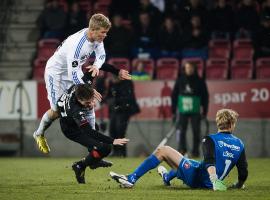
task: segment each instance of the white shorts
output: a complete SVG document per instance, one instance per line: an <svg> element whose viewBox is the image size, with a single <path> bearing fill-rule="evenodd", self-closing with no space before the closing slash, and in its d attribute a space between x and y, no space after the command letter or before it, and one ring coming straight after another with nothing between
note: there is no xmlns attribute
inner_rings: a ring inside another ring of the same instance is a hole
<svg viewBox="0 0 270 200"><path fill-rule="evenodd" d="M44 77L46 86L47 93L47 97L50 103L50 106L52 110L57 111L57 102L61 95L70 88L73 83L72 81L69 81L67 76L61 75L57 75L53 73L50 73L50 71L45 69Z"/></svg>
<svg viewBox="0 0 270 200"><path fill-rule="evenodd" d="M94 109L93 109L89 110L89 111L86 116L87 120L91 127L91 128L95 130L95 113Z"/></svg>

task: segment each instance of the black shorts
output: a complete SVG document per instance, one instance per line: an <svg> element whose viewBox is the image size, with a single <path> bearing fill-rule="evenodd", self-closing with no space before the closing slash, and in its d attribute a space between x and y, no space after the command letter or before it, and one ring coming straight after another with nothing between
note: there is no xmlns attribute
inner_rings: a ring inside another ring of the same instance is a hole
<svg viewBox="0 0 270 200"><path fill-rule="evenodd" d="M99 141L91 136L91 133L85 133L79 130L81 129L77 128L63 128L61 123L60 122L62 130L62 131L65 136L69 139L80 144L88 149L89 152L93 150L94 149L100 152L103 152L106 148L106 151L111 148L111 145L109 144L104 143L100 141Z"/></svg>

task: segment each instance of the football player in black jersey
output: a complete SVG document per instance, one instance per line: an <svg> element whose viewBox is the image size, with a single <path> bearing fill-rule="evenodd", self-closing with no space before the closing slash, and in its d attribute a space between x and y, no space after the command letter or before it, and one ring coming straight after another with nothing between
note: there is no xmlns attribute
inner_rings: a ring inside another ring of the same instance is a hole
<svg viewBox="0 0 270 200"><path fill-rule="evenodd" d="M95 116L94 111L95 101L94 88L89 84L78 84L80 85L75 85L70 88L67 93L64 93L60 98L57 103L60 116L60 123L61 129L63 133L67 138L84 146L88 149L89 152L87 156L81 160L76 162L72 165L72 169L74 170L78 183L85 183L85 176L84 176L86 167L88 166L92 169L99 167L108 167L113 164L102 159L107 156L108 156L111 151L111 145L122 145L126 144L129 140L125 138L114 139L99 132L98 131L95 125ZM90 112L91 117L87 116Z"/></svg>

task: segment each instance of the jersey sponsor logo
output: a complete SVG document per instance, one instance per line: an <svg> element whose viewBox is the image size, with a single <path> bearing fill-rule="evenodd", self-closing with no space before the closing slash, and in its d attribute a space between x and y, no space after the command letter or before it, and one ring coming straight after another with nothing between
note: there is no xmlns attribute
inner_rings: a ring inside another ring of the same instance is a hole
<svg viewBox="0 0 270 200"><path fill-rule="evenodd" d="M73 61L72 64L73 69L74 68L78 66L78 61Z"/></svg>
<svg viewBox="0 0 270 200"><path fill-rule="evenodd" d="M230 158L234 158L234 154L227 151L225 151L224 153L223 151L223 156L226 157Z"/></svg>
<svg viewBox="0 0 270 200"><path fill-rule="evenodd" d="M230 148L232 150L236 151L240 151L240 147L232 144L233 145L229 144L228 144L223 141L218 141L219 148L220 146L221 148L224 147Z"/></svg>
<svg viewBox="0 0 270 200"><path fill-rule="evenodd" d="M105 59L105 55L103 55L99 56L100 61L101 60L104 60Z"/></svg>

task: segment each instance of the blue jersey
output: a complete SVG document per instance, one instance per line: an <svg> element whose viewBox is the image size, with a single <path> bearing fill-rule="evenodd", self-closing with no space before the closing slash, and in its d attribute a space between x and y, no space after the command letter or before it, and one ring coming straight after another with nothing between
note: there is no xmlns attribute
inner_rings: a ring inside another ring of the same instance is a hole
<svg viewBox="0 0 270 200"><path fill-rule="evenodd" d="M216 171L217 175L220 180L222 180L228 175L230 171L236 164L244 148L244 145L242 141L238 138L231 134L221 133L217 133L215 134L208 135L213 141L215 145L215 153Z"/></svg>
<svg viewBox="0 0 270 200"><path fill-rule="evenodd" d="M222 180L228 175L230 171L236 164L244 148L242 141L238 138L231 134L222 133L210 134L209 137L213 140L215 148L215 162L216 172L219 179ZM209 178L209 175L206 169L203 161L201 162L184 158L183 158L179 165L177 172L177 177L182 180L186 184L191 187L195 188L199 187L200 188L212 188L212 184Z"/></svg>

